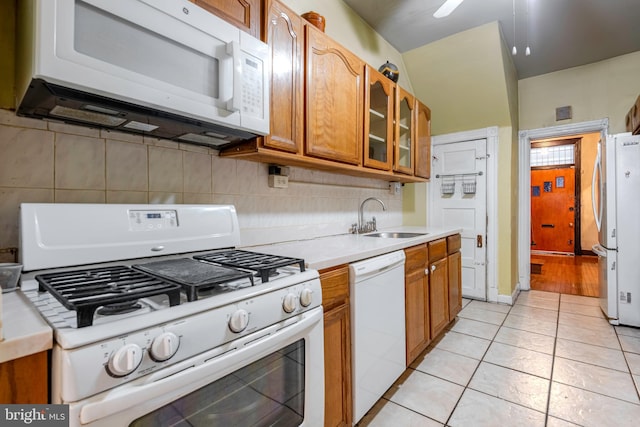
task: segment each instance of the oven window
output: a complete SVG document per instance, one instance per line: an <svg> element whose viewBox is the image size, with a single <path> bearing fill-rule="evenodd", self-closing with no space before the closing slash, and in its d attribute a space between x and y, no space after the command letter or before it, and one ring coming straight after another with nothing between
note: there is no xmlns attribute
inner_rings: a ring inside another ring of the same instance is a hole
<svg viewBox="0 0 640 427"><path fill-rule="evenodd" d="M297 426L302 423L304 416L304 360L304 340L300 340L247 366L146 415L132 422L130 426L134 427L149 426L239 426L255 427L260 426Z"/></svg>

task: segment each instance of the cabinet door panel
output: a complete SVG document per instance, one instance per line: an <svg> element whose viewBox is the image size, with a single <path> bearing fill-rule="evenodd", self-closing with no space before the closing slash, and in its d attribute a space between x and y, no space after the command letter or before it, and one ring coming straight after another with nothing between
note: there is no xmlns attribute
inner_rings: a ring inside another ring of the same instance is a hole
<svg viewBox="0 0 640 427"><path fill-rule="evenodd" d="M431 336L435 338L444 328L449 323L448 294L448 263L446 257L435 262L430 265L429 292L430 290L430 316Z"/></svg>
<svg viewBox="0 0 640 427"><path fill-rule="evenodd" d="M422 269L406 276L405 281L405 304L406 326L406 350L407 366L409 366L416 358L428 345L430 341L429 311L427 279Z"/></svg>
<svg viewBox="0 0 640 427"><path fill-rule="evenodd" d="M394 83L376 70L367 65L366 70L366 77L367 85L365 90L364 143L364 166L385 170L391 170L393 155L392 151L394 116Z"/></svg>
<svg viewBox="0 0 640 427"><path fill-rule="evenodd" d="M5 362L0 364L0 403L7 404L46 404L48 401L48 369L47 352L43 351L31 355Z"/></svg>
<svg viewBox="0 0 640 427"><path fill-rule="evenodd" d="M448 256L448 277L449 299L449 321L453 320L457 314L462 310L462 297L461 286L462 282L461 277L461 270L462 264L460 251Z"/></svg>
<svg viewBox="0 0 640 427"><path fill-rule="evenodd" d="M413 175L414 171L414 163L415 149L414 145L415 135L415 97L397 85L396 92L395 115L396 124L395 129L394 170L403 173Z"/></svg>
<svg viewBox="0 0 640 427"><path fill-rule="evenodd" d="M350 308L348 303L334 309L324 315L324 328L325 386L325 426L350 426L352 417L351 377L350 328L349 316Z"/></svg>
<svg viewBox="0 0 640 427"><path fill-rule="evenodd" d="M425 271L427 264L427 244L423 244L405 249L406 260L405 261L405 309L406 331L406 362L408 367L413 362L428 345L431 341L429 321L429 287L428 277Z"/></svg>
<svg viewBox="0 0 640 427"><path fill-rule="evenodd" d="M228 22L251 34L256 38L260 38L261 34L260 30L261 0L189 0L214 14L224 19Z"/></svg>
<svg viewBox="0 0 640 427"><path fill-rule="evenodd" d="M363 125L364 79L364 62L332 40L314 27L307 25L306 30L306 116L306 131L305 154L325 159L357 165L361 164L361 153Z"/></svg>
<svg viewBox="0 0 640 427"><path fill-rule="evenodd" d="M272 5L269 12L267 40L271 50L272 72L270 99L270 135L264 138L264 147L300 154L303 137L304 124L303 119L303 23L302 19L276 0Z"/></svg>
<svg viewBox="0 0 640 427"><path fill-rule="evenodd" d="M415 162L414 175L428 180L430 177L431 161L431 114L430 109L420 102L421 101L416 100L416 127L415 150Z"/></svg>

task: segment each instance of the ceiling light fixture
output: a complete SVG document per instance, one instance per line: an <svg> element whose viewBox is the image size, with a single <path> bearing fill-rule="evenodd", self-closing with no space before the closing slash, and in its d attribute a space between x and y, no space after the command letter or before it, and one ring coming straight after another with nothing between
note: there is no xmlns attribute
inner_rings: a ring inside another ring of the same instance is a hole
<svg viewBox="0 0 640 427"><path fill-rule="evenodd" d="M434 18L441 18L445 17L449 15L461 4L463 0L446 0L445 2L433 15Z"/></svg>

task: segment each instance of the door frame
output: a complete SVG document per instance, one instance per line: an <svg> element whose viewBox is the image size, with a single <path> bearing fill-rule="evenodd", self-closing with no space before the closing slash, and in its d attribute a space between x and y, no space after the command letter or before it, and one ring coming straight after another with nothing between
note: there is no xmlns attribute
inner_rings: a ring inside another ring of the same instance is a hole
<svg viewBox="0 0 640 427"><path fill-rule="evenodd" d="M480 139L486 139L486 148L487 152L486 167L486 192L487 200L486 213L487 217L485 247L486 245L486 279L485 277L487 301L492 302L498 302L498 286L496 278L497 273L496 269L497 265L497 246L493 243L497 241L497 223L498 201L497 197L498 191L497 173L498 157L498 126L484 128L442 135L432 136L432 146L445 144L463 142ZM427 182L427 194L430 195L436 189L430 188L432 184ZM427 216L429 209L427 208Z"/></svg>
<svg viewBox="0 0 640 427"><path fill-rule="evenodd" d="M556 146L573 145L574 149L574 163L567 165L561 165L543 166L535 167L536 170L551 169L555 169L559 167L568 167L573 166L574 184L574 212L573 255L582 255L581 244L581 177L580 173L581 169L581 151L582 137L574 137L576 138L557 139L540 141L536 140L531 140L530 148L535 148ZM530 174L535 168L530 167ZM529 197L531 198L531 192Z"/></svg>
<svg viewBox="0 0 640 427"><path fill-rule="evenodd" d="M530 290L530 258L531 254L530 241L531 237L530 232L531 223L530 200L530 148L532 140L547 139L589 133L600 132L602 137L606 137L609 125L608 117L604 119L528 130L519 130L519 219L518 236L519 282L520 290Z"/></svg>

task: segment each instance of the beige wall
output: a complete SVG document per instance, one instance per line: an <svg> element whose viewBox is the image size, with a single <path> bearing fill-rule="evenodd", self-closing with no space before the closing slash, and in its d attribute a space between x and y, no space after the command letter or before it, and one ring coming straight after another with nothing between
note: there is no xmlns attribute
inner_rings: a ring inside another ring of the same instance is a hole
<svg viewBox="0 0 640 427"><path fill-rule="evenodd" d="M387 61L394 63L399 69L400 74L398 83L409 92L413 92L412 83L404 66L402 55L377 33L358 15L347 5L341 0L282 0L287 6L300 15L310 11L318 12L326 18L325 33L361 58L367 63L376 69Z"/></svg>
<svg viewBox="0 0 640 427"><path fill-rule="evenodd" d="M519 93L520 129L525 130L609 118L609 134L625 132L625 117L640 93L640 51L599 62L526 79L518 81ZM573 119L555 122L555 108L568 105L573 107Z"/></svg>
<svg viewBox="0 0 640 427"><path fill-rule="evenodd" d="M505 76L505 66L502 54L502 44L498 22L493 22L446 38L404 53L403 57L416 95L432 109L432 131L434 135L477 129L489 126L511 126L511 120L508 89Z"/></svg>

